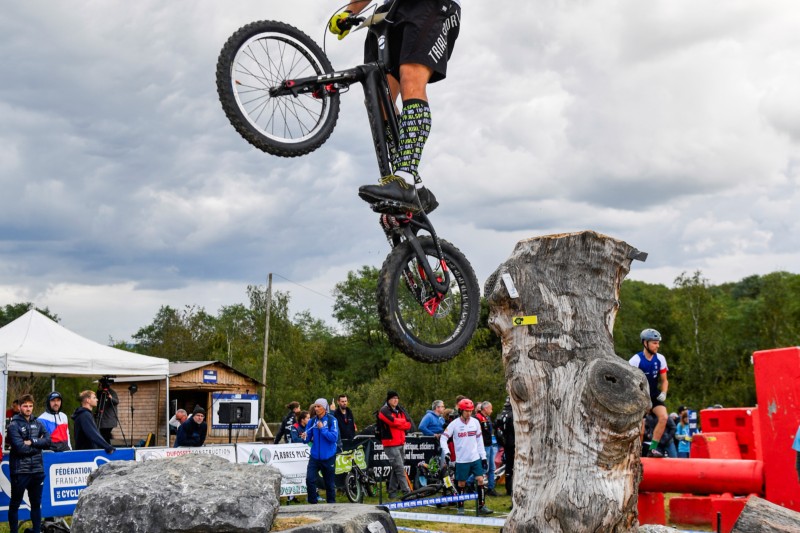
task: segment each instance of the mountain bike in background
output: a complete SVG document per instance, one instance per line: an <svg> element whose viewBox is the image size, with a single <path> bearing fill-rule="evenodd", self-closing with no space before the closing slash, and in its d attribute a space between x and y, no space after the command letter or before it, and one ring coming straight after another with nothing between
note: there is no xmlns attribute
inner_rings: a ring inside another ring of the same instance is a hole
<svg viewBox="0 0 800 533"><path fill-rule="evenodd" d="M260 21L243 26L229 38L221 50L216 71L218 95L226 116L239 134L252 145L267 153L283 157L303 156L319 148L330 136L337 122L341 95L357 82L363 86L365 103L381 177L393 175L390 154L399 138L399 128L387 81L389 55L387 33L394 8L385 15L377 14L368 18L352 16L341 23L374 32L382 46L379 61L343 70L334 70L322 49L302 31L282 22ZM438 237L428 215L438 204L428 198L421 201L418 194L419 211L399 212L379 201L371 207L381 214L380 223L392 249L381 267L378 285L378 311L381 322L391 342L409 357L421 362L434 363L450 360L465 348L476 329L480 312L480 292L476 276L468 260L454 245ZM392 141L387 138L383 117L388 121Z"/></svg>

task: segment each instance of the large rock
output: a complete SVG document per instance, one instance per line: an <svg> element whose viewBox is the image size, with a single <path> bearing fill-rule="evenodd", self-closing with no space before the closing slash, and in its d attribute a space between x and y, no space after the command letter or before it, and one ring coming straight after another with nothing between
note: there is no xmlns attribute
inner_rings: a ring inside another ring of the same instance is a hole
<svg viewBox="0 0 800 533"><path fill-rule="evenodd" d="M75 512L71 532L76 533L165 533L192 532L263 533L269 531L279 507L281 474L277 469L263 465L233 464L217 456L194 454L188 454L175 458L152 460L141 463L129 462L111 462L98 469L90 478L90 484L81 494Z"/></svg>

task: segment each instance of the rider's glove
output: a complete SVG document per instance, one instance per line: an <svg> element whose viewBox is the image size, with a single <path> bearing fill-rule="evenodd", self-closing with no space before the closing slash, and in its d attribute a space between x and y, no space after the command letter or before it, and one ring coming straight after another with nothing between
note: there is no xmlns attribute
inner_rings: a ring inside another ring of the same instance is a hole
<svg viewBox="0 0 800 533"><path fill-rule="evenodd" d="M350 29L343 30L339 25L340 22L343 21L353 14L351 12L346 10L333 16L329 21L328 28L330 32L337 35L339 40L342 40L350 31Z"/></svg>
<svg viewBox="0 0 800 533"><path fill-rule="evenodd" d="M660 402L665 402L667 396L665 392L661 392L657 397L656 399Z"/></svg>
<svg viewBox="0 0 800 533"><path fill-rule="evenodd" d="M444 457L445 463L450 463L451 459L451 457L449 453L446 453Z"/></svg>
<svg viewBox="0 0 800 533"><path fill-rule="evenodd" d="M482 459L481 462L482 468L485 470L483 471L488 471L488 460L486 459Z"/></svg>

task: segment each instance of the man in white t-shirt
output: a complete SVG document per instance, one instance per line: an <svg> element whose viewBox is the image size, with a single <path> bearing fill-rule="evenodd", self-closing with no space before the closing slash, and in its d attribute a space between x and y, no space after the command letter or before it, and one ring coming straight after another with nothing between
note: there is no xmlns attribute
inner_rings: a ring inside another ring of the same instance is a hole
<svg viewBox="0 0 800 533"><path fill-rule="evenodd" d="M449 424L440 437L441 449L448 450L447 442L452 436L456 460L455 477L459 494L464 494L466 486L466 482L470 475L474 475L478 493L478 514L491 514L493 511L485 506L485 497L484 474L488 468L488 463L481 430L480 423L471 416L474 410L474 403L467 397L458 402L457 408L460 416ZM464 514L463 502L458 502L458 514ZM450 461L450 453L445 453L445 460Z"/></svg>

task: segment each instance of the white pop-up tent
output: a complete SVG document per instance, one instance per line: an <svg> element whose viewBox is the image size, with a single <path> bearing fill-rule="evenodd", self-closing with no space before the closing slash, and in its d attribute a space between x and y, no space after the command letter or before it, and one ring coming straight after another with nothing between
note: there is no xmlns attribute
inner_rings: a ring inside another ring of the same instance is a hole
<svg viewBox="0 0 800 533"><path fill-rule="evenodd" d="M30 311L0 329L0 369L4 373L0 382L0 396L7 406L7 383L9 374L27 374L34 373L52 376L157 376L169 380L169 360L160 358L140 355L100 344L85 338L63 327L35 310Z"/></svg>

